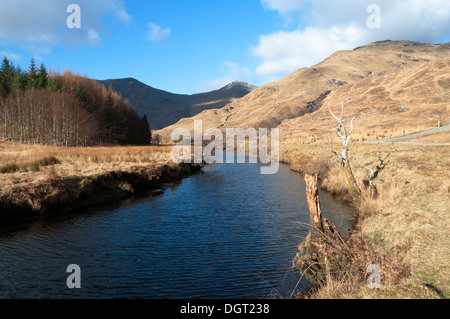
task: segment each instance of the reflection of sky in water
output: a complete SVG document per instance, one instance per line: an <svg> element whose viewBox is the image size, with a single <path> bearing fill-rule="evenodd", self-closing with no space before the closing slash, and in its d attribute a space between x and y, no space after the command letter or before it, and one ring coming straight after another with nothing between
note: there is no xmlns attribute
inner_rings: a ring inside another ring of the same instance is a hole
<svg viewBox="0 0 450 319"><path fill-rule="evenodd" d="M254 294L265 298L275 291L285 296L290 295L300 276L290 270L298 245L308 231L301 223L308 223L309 212L305 199L305 184L302 176L293 173L283 164L276 175L260 175L260 164L222 164L206 166L201 173L183 180L180 184L168 187L162 195L135 201L121 207L94 209L86 214L57 221L37 223L25 231L19 231L0 237L0 297L105 298L251 298ZM341 229L348 229L349 209L322 192L321 199L324 215L338 226L343 221ZM70 264L80 264L82 275L82 290L68 290L66 286L66 267ZM307 282L303 280L298 287L304 288Z"/></svg>

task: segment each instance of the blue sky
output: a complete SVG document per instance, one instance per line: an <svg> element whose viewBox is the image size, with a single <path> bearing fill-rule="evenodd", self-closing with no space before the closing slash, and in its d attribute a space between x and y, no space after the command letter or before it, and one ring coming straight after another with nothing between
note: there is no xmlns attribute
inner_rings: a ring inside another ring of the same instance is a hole
<svg viewBox="0 0 450 319"><path fill-rule="evenodd" d="M349 49L378 40L413 40L434 43L450 41L450 0L340 0L259 0L231 1L205 0L151 0L147 1L125 0L1 0L0 23L0 55L7 56L23 67L28 67L30 57L34 56L37 61L61 71L67 68L96 79L133 77L151 86L176 93L197 93L219 88L234 80L240 80L260 85L279 79L302 67L308 67L321 61L337 50ZM81 29L69 29L66 24L67 16L66 8L71 2L81 7ZM375 2L380 9L380 28L368 28L367 19L371 16L366 7Z"/></svg>

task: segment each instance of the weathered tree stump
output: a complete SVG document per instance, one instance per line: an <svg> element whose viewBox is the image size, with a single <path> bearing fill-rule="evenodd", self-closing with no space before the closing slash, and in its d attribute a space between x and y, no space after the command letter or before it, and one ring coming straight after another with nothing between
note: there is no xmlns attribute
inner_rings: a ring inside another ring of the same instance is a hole
<svg viewBox="0 0 450 319"><path fill-rule="evenodd" d="M328 256L322 254L320 247L325 244L327 245L337 241L342 242L345 247L345 242L333 224L326 219L322 218L317 176L305 175L305 180L307 185L306 190L306 196L310 213L310 231L304 243L299 246L301 253L296 256L295 263L296 267L307 277L309 281L315 285L325 280L324 273L329 273L328 264Z"/></svg>
<svg viewBox="0 0 450 319"><path fill-rule="evenodd" d="M320 202L318 187L318 179L317 175L313 176L309 175L305 175L305 180L307 185L306 192L306 196L308 205L310 212L310 236L309 240L313 242L322 237L324 232Z"/></svg>

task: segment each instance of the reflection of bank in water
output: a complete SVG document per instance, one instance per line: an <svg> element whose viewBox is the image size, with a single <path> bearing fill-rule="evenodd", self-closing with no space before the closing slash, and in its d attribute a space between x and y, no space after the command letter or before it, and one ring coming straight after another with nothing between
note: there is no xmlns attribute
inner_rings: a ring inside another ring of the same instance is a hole
<svg viewBox="0 0 450 319"><path fill-rule="evenodd" d="M291 172L288 166L281 165L278 173L273 175L260 175L260 164L223 164L203 167L203 173L185 179L178 185L167 186L162 194L130 202L121 207L97 208L83 215L70 218L42 222L29 229L0 237L0 250L5 258L0 259L0 276L3 282L0 297L79 298L208 298L226 299L268 297L275 291L284 296L290 296L301 276L291 269L292 261L298 250L298 243L303 240L309 230L299 224L308 222L309 214L304 193L305 183L301 175ZM323 210L335 225L342 224L342 229L351 228L347 222L351 215L349 208L324 193L321 199ZM68 291L63 276L68 264L78 264L81 269L83 290ZM296 288L304 291L310 282L303 279Z"/></svg>

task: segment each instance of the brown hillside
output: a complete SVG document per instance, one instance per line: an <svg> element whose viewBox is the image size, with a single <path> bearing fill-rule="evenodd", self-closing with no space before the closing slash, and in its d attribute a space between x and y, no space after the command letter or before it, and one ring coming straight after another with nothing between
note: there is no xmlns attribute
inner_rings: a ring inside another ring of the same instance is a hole
<svg viewBox="0 0 450 319"><path fill-rule="evenodd" d="M131 103L136 111L140 116L147 115L150 125L152 129L160 129L173 124L183 118L197 115L204 110L221 108L233 101L246 95L256 87L243 82L236 81L229 84L220 89L205 93L189 95L172 93L154 88L143 83L133 78L120 79L100 81L106 87L112 86L124 99L128 99Z"/></svg>
<svg viewBox="0 0 450 319"><path fill-rule="evenodd" d="M356 117L354 124L355 130L354 136L358 139L367 140L395 137L436 127L439 121L443 124L447 124L450 116L450 59L433 62L425 63L399 70L388 71L381 75L375 75L333 91L324 101L322 108L316 112L294 119L284 121L280 126L282 133L286 141L303 137L304 142L326 137L327 133L331 133L335 123L328 110L328 104L330 104L334 113L339 114L342 101L345 106L345 117Z"/></svg>
<svg viewBox="0 0 450 319"><path fill-rule="evenodd" d="M159 131L163 135L169 136L175 127L193 128L193 120L202 119L205 130L209 127L277 127L284 121L283 126L285 130L295 130L286 134L292 134L301 127L304 120L313 121L317 118L324 117L324 113L318 113L303 120L303 115L315 112L328 103L335 104L342 99L337 95L344 95L346 99L354 99L352 105L365 101L362 106L367 112L377 100L380 104L373 112L394 113L394 109L404 105L413 112L404 112L413 119L416 107L424 103L442 106L448 98L448 66L444 61L449 59L450 43L437 45L406 41L381 41L349 51L339 51L320 63L310 68L303 68L284 78L256 89L246 96L231 103L221 109L205 111L194 117L181 120L176 124ZM447 117L448 110L440 110L440 116ZM366 122L370 122L371 117L366 117ZM410 98L412 92L416 98ZM431 116L437 116L433 110ZM429 84L431 78L434 85ZM440 60L442 64L435 64ZM288 119L297 119L292 122ZM375 113L373 117L379 117Z"/></svg>

